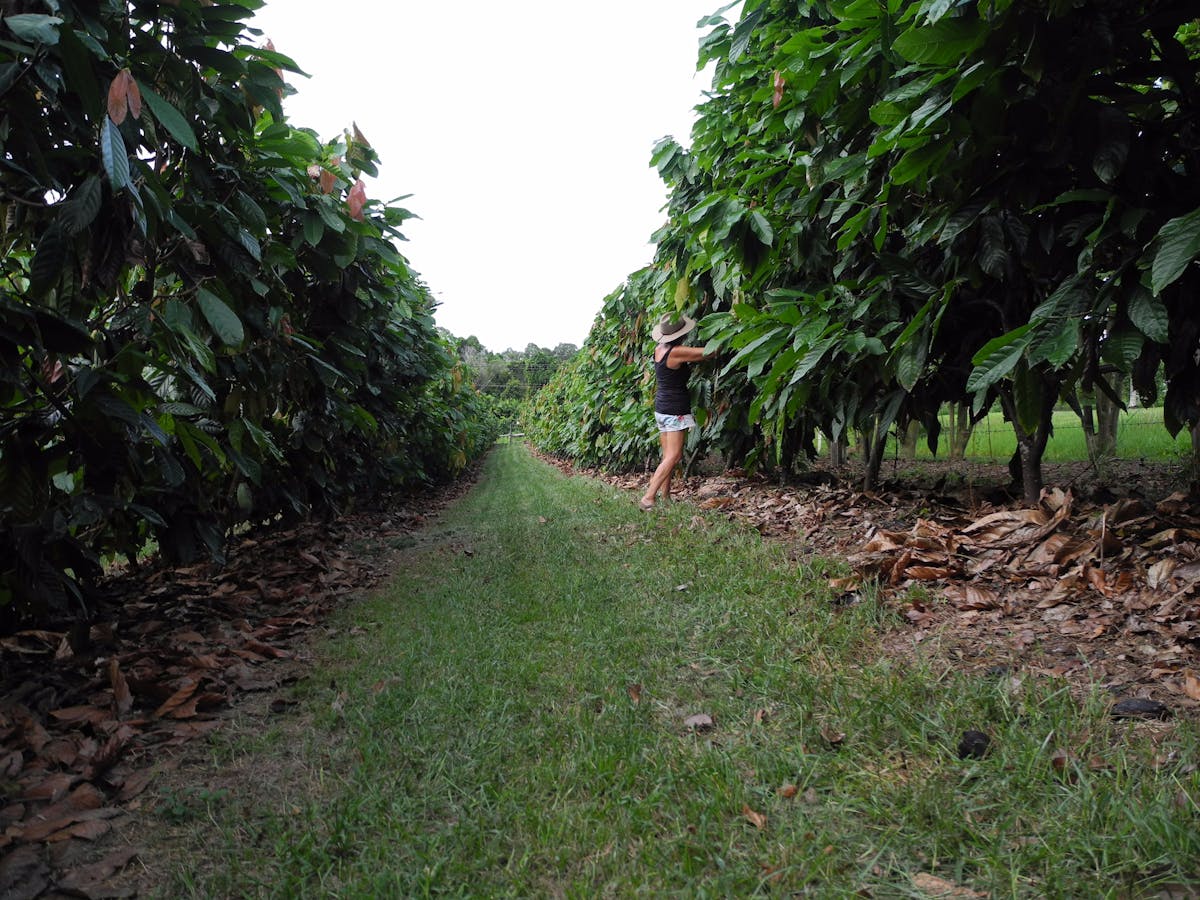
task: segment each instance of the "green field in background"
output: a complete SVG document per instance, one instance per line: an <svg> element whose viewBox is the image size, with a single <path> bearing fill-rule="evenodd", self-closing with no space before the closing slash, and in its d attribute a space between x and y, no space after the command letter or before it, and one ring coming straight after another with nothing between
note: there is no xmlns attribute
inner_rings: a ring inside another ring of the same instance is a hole
<svg viewBox="0 0 1200 900"><path fill-rule="evenodd" d="M1121 415L1118 427L1116 457L1126 459L1179 460L1191 454L1191 443L1189 433L1184 429L1173 439L1164 427L1162 407L1131 409ZM999 411L994 411L974 429L965 457L972 459L1007 461L1016 449L1016 439L1011 425ZM1071 410L1058 410L1053 415L1054 430L1043 459L1048 462L1086 461L1088 456L1084 432L1079 417ZM948 457L949 414L941 416L943 430L936 458L944 459ZM917 459L932 459L923 430L917 448ZM892 458L896 452L895 439L889 439L887 457Z"/></svg>

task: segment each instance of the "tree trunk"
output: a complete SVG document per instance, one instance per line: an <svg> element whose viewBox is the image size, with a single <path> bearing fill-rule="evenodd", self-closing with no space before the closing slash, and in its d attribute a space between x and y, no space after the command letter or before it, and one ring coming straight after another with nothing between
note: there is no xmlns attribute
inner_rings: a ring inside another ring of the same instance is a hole
<svg viewBox="0 0 1200 900"><path fill-rule="evenodd" d="M1096 432L1093 406L1088 403L1079 408L1079 413L1089 459L1094 462L1098 457L1098 440Z"/></svg>
<svg viewBox="0 0 1200 900"><path fill-rule="evenodd" d="M1200 421L1192 426L1190 430L1192 449L1192 480L1200 480Z"/></svg>
<svg viewBox="0 0 1200 900"><path fill-rule="evenodd" d="M847 452L848 448L844 437L839 437L839 439L830 441L830 463L832 467L837 468L844 466L847 460Z"/></svg>
<svg viewBox="0 0 1200 900"><path fill-rule="evenodd" d="M1043 485L1042 460L1052 425L1054 400L1057 396L1057 385L1043 384L1041 410L1037 427L1031 432L1026 432L1019 422L1011 388L1000 392L999 400L1014 430L1017 440L1017 450L1009 466L1011 475L1020 476L1020 487L1024 503L1031 507L1038 504Z"/></svg>
<svg viewBox="0 0 1200 900"><path fill-rule="evenodd" d="M965 456L965 451L970 441L973 430L968 404L963 403L950 405L950 441L949 458L953 460L962 460Z"/></svg>
<svg viewBox="0 0 1200 900"><path fill-rule="evenodd" d="M1100 456L1111 456L1116 454L1117 433L1121 409L1118 404L1101 391L1096 397L1097 429L1097 451ZM1123 387L1123 379L1118 378L1114 387L1119 394Z"/></svg>
<svg viewBox="0 0 1200 900"><path fill-rule="evenodd" d="M916 458L917 446L921 431L921 427L919 422L914 421L910 423L904 431L901 443L900 456L907 460L913 460Z"/></svg>
<svg viewBox="0 0 1200 900"><path fill-rule="evenodd" d="M887 430L881 433L876 426L870 428L860 433L863 446L863 459L864 467L863 492L872 492L877 488L879 481L879 476L886 447Z"/></svg>

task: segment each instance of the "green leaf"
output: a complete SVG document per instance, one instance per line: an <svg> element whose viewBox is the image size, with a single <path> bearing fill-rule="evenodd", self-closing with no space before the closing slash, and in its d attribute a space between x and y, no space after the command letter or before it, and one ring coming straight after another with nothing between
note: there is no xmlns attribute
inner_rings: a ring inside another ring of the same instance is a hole
<svg viewBox="0 0 1200 900"><path fill-rule="evenodd" d="M75 235L91 224L100 210L102 199L101 181L97 175L90 175L72 191L68 199L61 205L60 220L62 226L67 234Z"/></svg>
<svg viewBox="0 0 1200 900"><path fill-rule="evenodd" d="M236 313L220 298L205 288L197 288L197 299L202 313L218 339L228 346L238 346L244 341L244 328Z"/></svg>
<svg viewBox="0 0 1200 900"><path fill-rule="evenodd" d="M59 42L59 27L63 22L62 17L40 14L18 14L4 17L3 22L19 39L34 43L53 46Z"/></svg>
<svg viewBox="0 0 1200 900"><path fill-rule="evenodd" d="M180 46L179 51L181 56L192 59L202 66L213 69L223 75L236 80L245 74L246 67L244 62L229 52L218 48L202 45Z"/></svg>
<svg viewBox="0 0 1200 900"><path fill-rule="evenodd" d="M92 70L93 55L84 45L73 29L69 28L60 31L59 51L62 57L65 90L80 97L85 115L93 122L97 121L104 113L98 82Z"/></svg>
<svg viewBox="0 0 1200 900"><path fill-rule="evenodd" d="M906 391L912 391L923 372L927 356L927 345L925 340L916 340L909 343L904 347L897 358L896 371L896 379Z"/></svg>
<svg viewBox="0 0 1200 900"><path fill-rule="evenodd" d="M941 66L958 65L972 54L981 45L987 34L988 22L983 19L956 18L940 20L927 26L911 28L898 36L893 44L893 50L909 62Z"/></svg>
<svg viewBox="0 0 1200 900"><path fill-rule="evenodd" d="M1160 230L1157 237L1158 248L1151 267L1151 289L1155 296L1181 276L1188 266L1200 253L1200 207L1186 215L1171 219Z"/></svg>
<svg viewBox="0 0 1200 900"><path fill-rule="evenodd" d="M101 127L101 152L104 168L114 192L128 186L130 182L130 168L128 156L124 141L118 127L107 115Z"/></svg>
<svg viewBox="0 0 1200 900"><path fill-rule="evenodd" d="M1055 369L1062 367L1072 356L1078 347L1079 339L1079 319L1067 318L1056 323L1053 328L1042 332L1031 342L1029 352L1029 361L1031 365L1044 361L1048 362Z"/></svg>
<svg viewBox="0 0 1200 900"><path fill-rule="evenodd" d="M1104 341L1101 351L1101 358L1124 372L1129 372L1141 354L1144 344L1145 337L1141 332L1126 328L1117 330L1109 334Z"/></svg>
<svg viewBox="0 0 1200 900"><path fill-rule="evenodd" d="M690 299L690 284L688 278L685 276L678 279L674 294L674 299L676 310L682 312L686 307Z"/></svg>
<svg viewBox="0 0 1200 900"><path fill-rule="evenodd" d="M238 191L234 201L239 215L243 220L245 225L254 232L261 233L267 229L267 217L259 204L251 197L242 191Z"/></svg>
<svg viewBox="0 0 1200 900"><path fill-rule="evenodd" d="M950 144L942 141L934 141L907 150L891 169L891 180L897 184L904 184L915 180L936 167L943 161L950 151Z"/></svg>
<svg viewBox="0 0 1200 900"><path fill-rule="evenodd" d="M1169 343L1169 320L1167 311L1163 303L1139 285L1129 303L1128 313L1131 321L1146 337L1155 342L1165 344Z"/></svg>
<svg viewBox="0 0 1200 900"><path fill-rule="evenodd" d="M751 229L763 244L770 246L774 243L774 232L769 222L763 214L756 209L750 212L749 219Z"/></svg>
<svg viewBox="0 0 1200 900"><path fill-rule="evenodd" d="M339 234L344 232L346 228L346 223L338 214L327 201L318 201L317 208L318 213L326 226L331 230Z"/></svg>
<svg viewBox="0 0 1200 900"><path fill-rule="evenodd" d="M38 243L37 249L30 267L30 285L33 292L38 295L44 294L57 282L65 267L69 242L65 233L55 224L48 228Z"/></svg>
<svg viewBox="0 0 1200 900"><path fill-rule="evenodd" d="M139 85L143 97L154 116L167 130L174 139L186 148L194 152L198 149L196 136L191 126L175 107L149 87L145 85Z"/></svg>
<svg viewBox="0 0 1200 900"><path fill-rule="evenodd" d="M1013 399L1016 412L1017 424L1024 434L1034 434L1040 424L1044 404L1041 380L1033 369L1022 360L1014 372L1013 385Z"/></svg>
<svg viewBox="0 0 1200 900"><path fill-rule="evenodd" d="M1010 372L1016 365L1029 343L1031 324L1026 324L988 342L972 357L972 362L975 367L969 376L966 388L967 392L977 394L983 392Z"/></svg>
<svg viewBox="0 0 1200 900"><path fill-rule="evenodd" d="M262 256L261 246L258 241L251 233L244 229L240 229L238 236L239 242L256 261L261 262Z"/></svg>
<svg viewBox="0 0 1200 900"><path fill-rule="evenodd" d="M319 245L324 234L325 226L322 217L310 209L306 214L304 219L303 228L305 241L311 246L315 247Z"/></svg>

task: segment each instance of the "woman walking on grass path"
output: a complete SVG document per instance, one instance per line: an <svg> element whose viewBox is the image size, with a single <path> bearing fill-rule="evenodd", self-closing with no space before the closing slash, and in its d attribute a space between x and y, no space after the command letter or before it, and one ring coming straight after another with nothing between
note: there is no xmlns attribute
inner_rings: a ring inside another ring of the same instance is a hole
<svg viewBox="0 0 1200 900"><path fill-rule="evenodd" d="M695 320L685 316L675 319L665 313L654 327L651 335L657 344L654 354L656 383L655 414L663 456L638 504L643 511L654 508L657 494L661 491L664 501L670 501L671 481L675 467L682 459L686 431L697 424L691 410L688 380L691 365L709 358L702 348L681 345L684 338L695 326Z"/></svg>

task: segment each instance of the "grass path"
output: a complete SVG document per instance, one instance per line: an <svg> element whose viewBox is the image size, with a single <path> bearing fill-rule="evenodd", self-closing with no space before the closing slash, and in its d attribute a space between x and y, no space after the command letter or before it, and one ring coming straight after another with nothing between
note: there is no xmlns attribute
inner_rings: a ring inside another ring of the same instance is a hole
<svg viewBox="0 0 1200 900"><path fill-rule="evenodd" d="M217 765L264 773L261 788L212 801L188 838L195 850L172 877L171 895L586 897L755 895L926 897L951 884L992 897L1133 897L1153 883L1193 882L1200 874L1195 730L1111 724L1098 702L1081 709L1054 680L962 677L878 658L874 647L889 616L869 601L839 610L828 601L822 561L796 565L776 546L684 506L642 515L631 498L587 479L569 479L512 445L492 453L480 484L410 548L389 588L345 611L341 637L318 649L324 663L298 690L299 711L272 732L241 738L217 752ZM988 732L992 748L984 759L960 759L956 747L966 728ZM712 717L712 728L691 729L686 720L699 713Z"/></svg>

